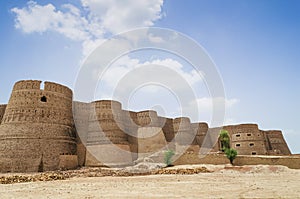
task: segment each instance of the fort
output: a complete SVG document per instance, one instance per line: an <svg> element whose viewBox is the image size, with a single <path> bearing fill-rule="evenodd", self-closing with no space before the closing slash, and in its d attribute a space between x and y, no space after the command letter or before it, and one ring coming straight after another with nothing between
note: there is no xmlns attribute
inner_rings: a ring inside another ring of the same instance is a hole
<svg viewBox="0 0 300 199"><path fill-rule="evenodd" d="M230 146L238 151L238 156L236 160L237 164L271 164L276 163L295 168L299 167L299 156L293 156L290 151L281 131L277 130L264 131L259 129L257 124L247 124L233 125L210 129L207 123L192 123L188 117L168 118L158 116L156 112L152 110L137 112L122 109L121 103L111 100L103 100L87 103L73 101L72 90L62 85L46 81L42 90L40 81L26 80L15 83L8 104L0 106L0 172L33 172L76 168L80 166L107 166L118 167L130 165L149 157L154 161L162 161L162 152L169 149L175 150L177 156L174 164L185 164L204 163L219 164L228 163L221 150L220 141L213 136L222 129L227 130L230 136ZM207 147L208 154L201 158L198 154Z"/></svg>

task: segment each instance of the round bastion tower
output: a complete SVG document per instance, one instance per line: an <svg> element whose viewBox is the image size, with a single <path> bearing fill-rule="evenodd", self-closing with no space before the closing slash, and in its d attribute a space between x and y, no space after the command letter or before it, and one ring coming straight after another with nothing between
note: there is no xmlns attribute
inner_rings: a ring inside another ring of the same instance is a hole
<svg viewBox="0 0 300 199"><path fill-rule="evenodd" d="M128 135L122 130L124 129L123 112L120 102L115 101L111 100L99 100L91 103L92 108L89 117L87 140L86 166L109 166L116 167L132 164L132 157L128 140Z"/></svg>
<svg viewBox="0 0 300 199"><path fill-rule="evenodd" d="M225 126L224 129L228 131L231 138L230 143L231 147L237 150L238 154L243 155L265 155L267 154L265 138L263 132L259 130L258 125L256 124L239 124L241 125L237 125Z"/></svg>
<svg viewBox="0 0 300 199"><path fill-rule="evenodd" d="M14 86L10 99L5 111L0 128L0 172L32 172L52 170L56 170L60 168L61 156L68 156L76 154L76 137L73 123L72 108L72 91L66 87L55 83L49 82L44 82L44 89L40 89L41 81L26 80L17 82Z"/></svg>

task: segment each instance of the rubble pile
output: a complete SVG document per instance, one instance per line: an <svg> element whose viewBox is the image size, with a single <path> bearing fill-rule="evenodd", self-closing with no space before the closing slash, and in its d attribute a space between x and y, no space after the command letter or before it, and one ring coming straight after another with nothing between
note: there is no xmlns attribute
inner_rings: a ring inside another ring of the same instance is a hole
<svg viewBox="0 0 300 199"><path fill-rule="evenodd" d="M71 178L80 177L94 177L117 176L122 176L126 177L130 176L149 175L175 174L183 175L187 175L210 172L206 167L186 168L179 168L173 167L162 168L160 164L156 166L151 164L147 166L144 164L139 166L128 167L124 169L110 168L84 168L76 170L61 171L51 172L38 173L26 174L6 174L0 177L0 184L7 184L20 183L31 182L44 181L63 180Z"/></svg>

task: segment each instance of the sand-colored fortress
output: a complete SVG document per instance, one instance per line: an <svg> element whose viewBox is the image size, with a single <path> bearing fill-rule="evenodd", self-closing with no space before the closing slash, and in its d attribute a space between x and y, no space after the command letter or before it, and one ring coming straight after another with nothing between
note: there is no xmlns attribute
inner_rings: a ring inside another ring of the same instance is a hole
<svg viewBox="0 0 300 199"><path fill-rule="evenodd" d="M171 149L177 152L184 148L173 164L212 163L216 164L229 162L220 151L220 142L212 137L214 129L219 132L220 128L209 128L206 123L191 123L189 118L184 117L172 119L158 116L156 112L152 110L137 112L123 110L121 105L118 101L102 100L89 103L73 102L72 97L72 91L67 87L51 82L44 82L44 88L41 88L41 81L26 80L17 82L14 86L11 96L7 105L0 105L0 172L28 172L64 169L71 169L80 166L120 166L131 165L146 157L150 157L155 161L161 159L161 155L157 151ZM285 141L281 131L261 131L256 124L242 124L222 127L230 133L230 145L237 150L239 156L236 160L237 164L254 163L252 164L273 162L274 158L270 160L266 157L259 157L258 155L269 155L281 157L286 156L288 160L276 160L277 164L287 164L292 168L299 164L299 157L293 157ZM202 148L209 148L209 154L202 158L198 154Z"/></svg>

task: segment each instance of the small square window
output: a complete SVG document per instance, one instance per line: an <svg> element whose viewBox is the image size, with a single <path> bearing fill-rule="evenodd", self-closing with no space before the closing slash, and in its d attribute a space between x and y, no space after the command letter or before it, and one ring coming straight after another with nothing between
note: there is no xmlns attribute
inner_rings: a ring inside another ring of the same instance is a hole
<svg viewBox="0 0 300 199"><path fill-rule="evenodd" d="M44 96L43 97L42 96L40 100L42 101L40 102L47 102L47 98Z"/></svg>
<svg viewBox="0 0 300 199"><path fill-rule="evenodd" d="M240 134L237 134L236 137L240 137Z"/></svg>
<svg viewBox="0 0 300 199"><path fill-rule="evenodd" d="M250 147L254 146L254 143L250 143L249 145Z"/></svg>
<svg viewBox="0 0 300 199"><path fill-rule="evenodd" d="M236 147L240 147L240 144L236 144Z"/></svg>
<svg viewBox="0 0 300 199"><path fill-rule="evenodd" d="M255 152L250 153L253 155L254 155L258 154Z"/></svg>
<svg viewBox="0 0 300 199"><path fill-rule="evenodd" d="M248 133L250 134L247 134L247 136L251 136L253 134Z"/></svg>

